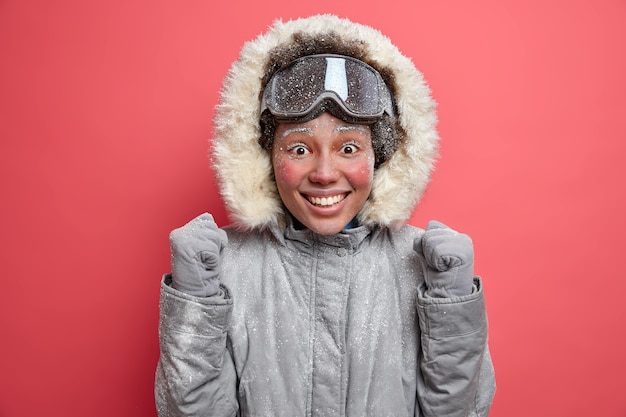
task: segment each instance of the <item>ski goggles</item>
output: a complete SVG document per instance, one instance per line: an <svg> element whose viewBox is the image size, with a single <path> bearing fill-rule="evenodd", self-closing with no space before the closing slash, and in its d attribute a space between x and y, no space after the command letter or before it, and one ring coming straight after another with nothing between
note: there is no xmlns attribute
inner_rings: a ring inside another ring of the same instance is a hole
<svg viewBox="0 0 626 417"><path fill-rule="evenodd" d="M321 54L307 56L297 59L274 74L265 87L261 104L261 112L268 110L279 121L292 121L304 118L317 109L326 100L333 101L348 118L363 122L375 122L385 113L391 115L395 114L391 92L378 72L368 64L348 56L328 54Z"/></svg>

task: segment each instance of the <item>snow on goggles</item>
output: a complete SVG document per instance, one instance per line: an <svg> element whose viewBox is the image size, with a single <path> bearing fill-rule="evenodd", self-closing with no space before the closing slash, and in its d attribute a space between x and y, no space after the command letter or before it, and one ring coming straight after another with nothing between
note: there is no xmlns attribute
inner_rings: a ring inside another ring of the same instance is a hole
<svg viewBox="0 0 626 417"><path fill-rule="evenodd" d="M378 71L362 61L344 55L320 54L307 56L297 59L275 73L265 87L261 105L261 112L267 109L278 120L297 120L307 116L326 100L332 100L347 117L358 121L373 122L379 119L385 112L391 115L395 114L391 93Z"/></svg>

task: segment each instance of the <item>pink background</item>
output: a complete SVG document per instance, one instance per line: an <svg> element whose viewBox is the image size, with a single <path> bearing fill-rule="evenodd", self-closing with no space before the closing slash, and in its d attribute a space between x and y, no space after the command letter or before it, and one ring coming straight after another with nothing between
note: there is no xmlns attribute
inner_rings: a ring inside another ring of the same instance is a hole
<svg viewBox="0 0 626 417"><path fill-rule="evenodd" d="M206 159L212 116L222 78L244 42L262 32L273 21L328 11L379 28L410 56L426 77L439 104L442 156L431 184L411 223L422 226L433 217L474 236L478 273L484 277L491 329L491 344L499 388L490 416L626 416L624 335L626 317L624 255L626 230L624 193L626 168L626 2L622 0L570 1L383 1L372 3L354 0L318 1L152 1L0 0L0 267L0 416L154 416L153 377L158 354L157 333L159 280L169 269L168 232L201 212L211 211L222 226L228 223Z"/></svg>

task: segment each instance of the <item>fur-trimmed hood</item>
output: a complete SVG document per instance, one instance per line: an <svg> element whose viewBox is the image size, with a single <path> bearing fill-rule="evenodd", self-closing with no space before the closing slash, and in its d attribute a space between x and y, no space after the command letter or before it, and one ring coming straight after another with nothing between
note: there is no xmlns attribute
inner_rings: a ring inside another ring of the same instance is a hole
<svg viewBox="0 0 626 417"><path fill-rule="evenodd" d="M266 227L272 224L285 224L285 212L274 181L270 156L260 145L260 99L265 83L271 74L287 62L281 62L281 55L290 55L288 61L300 56L323 52L351 55L368 63L380 71L394 96L403 137L400 146L390 158L376 169L371 195L359 213L359 222L370 225L397 226L409 219L429 180L438 149L437 121L434 101L421 73L416 69L410 59L406 57L378 30L331 15L318 15L286 22L276 21L268 31L243 46L239 58L234 62L225 79L214 121L215 135L212 141L211 160L216 172L222 197L236 227L249 229ZM326 37L340 39L339 43L327 43Z"/></svg>

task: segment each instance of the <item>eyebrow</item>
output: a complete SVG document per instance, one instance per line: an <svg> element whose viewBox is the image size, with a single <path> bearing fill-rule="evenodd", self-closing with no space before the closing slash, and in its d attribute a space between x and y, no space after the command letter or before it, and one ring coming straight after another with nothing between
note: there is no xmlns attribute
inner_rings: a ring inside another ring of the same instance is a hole
<svg viewBox="0 0 626 417"><path fill-rule="evenodd" d="M358 131L367 132L367 130L364 126L360 125L341 125L334 129L338 132L342 132L358 130Z"/></svg>
<svg viewBox="0 0 626 417"><path fill-rule="evenodd" d="M360 125L339 125L334 130L339 133L344 132L357 130L359 131L366 132L367 130L364 126ZM292 133L306 133L312 135L314 131L308 127L294 127L285 130L282 134L282 137L286 137Z"/></svg>
<svg viewBox="0 0 626 417"><path fill-rule="evenodd" d="M295 127L287 129L282 133L282 137L287 137L289 134L294 133L304 133L313 134L313 132L311 128L305 127Z"/></svg>

